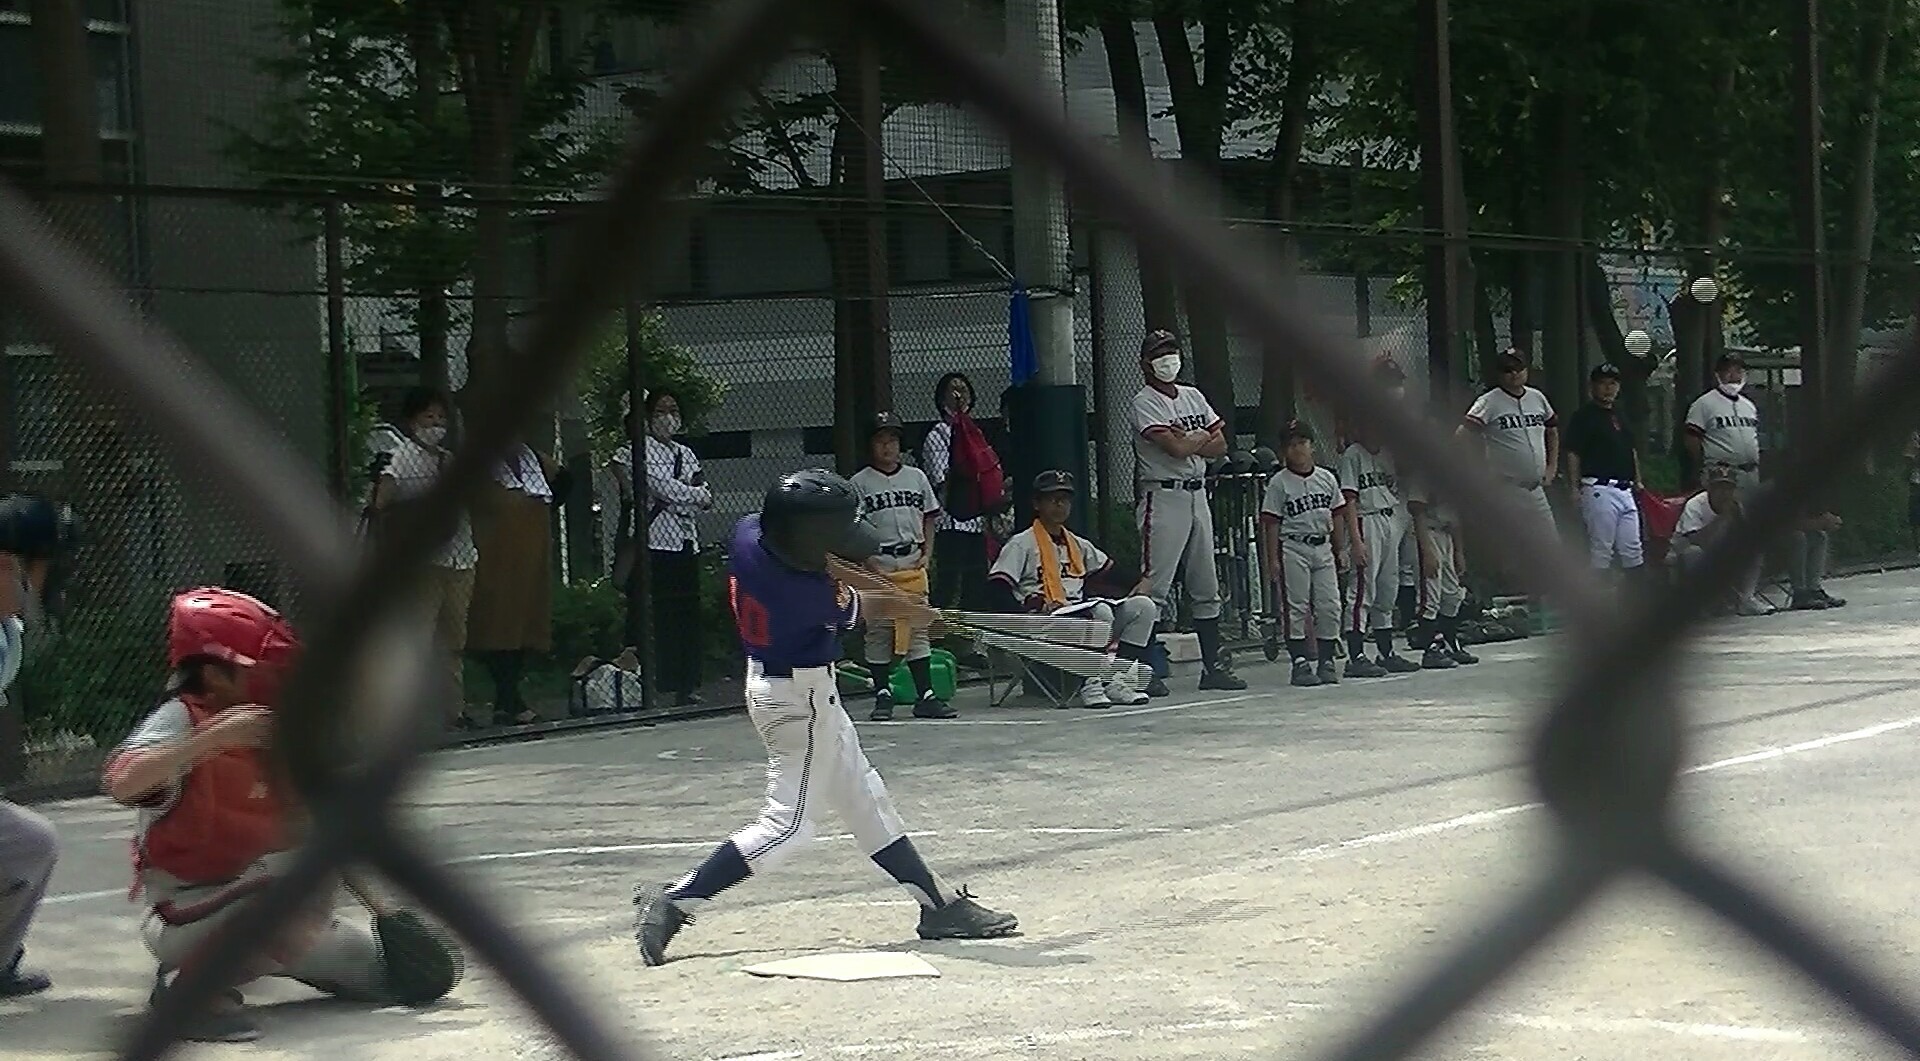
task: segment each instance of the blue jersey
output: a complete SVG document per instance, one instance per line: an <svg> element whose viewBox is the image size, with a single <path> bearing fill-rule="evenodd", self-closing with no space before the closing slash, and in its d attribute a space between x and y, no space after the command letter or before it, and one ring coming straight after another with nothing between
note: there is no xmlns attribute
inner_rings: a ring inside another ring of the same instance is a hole
<svg viewBox="0 0 1920 1061"><path fill-rule="evenodd" d="M745 654L771 673L790 673L793 669L829 666L840 657L840 633L858 622L858 596L823 572L797 571L778 562L761 544L760 515L745 516L736 526L728 555L729 599Z"/></svg>

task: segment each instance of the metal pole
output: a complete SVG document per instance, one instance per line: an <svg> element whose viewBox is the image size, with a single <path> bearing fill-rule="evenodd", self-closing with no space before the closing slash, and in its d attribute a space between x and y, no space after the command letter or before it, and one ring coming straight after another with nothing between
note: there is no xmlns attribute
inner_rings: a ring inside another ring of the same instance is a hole
<svg viewBox="0 0 1920 1061"><path fill-rule="evenodd" d="M1039 368L1039 384L1068 385L1077 383L1073 335L1074 311L1069 227L1064 183L1053 166L1029 150L1016 146L1012 154L1012 198L1015 244L1015 272L1029 290L1031 323ZM1065 96L1059 0L1008 0L1006 22L1008 49L1030 81L1043 93L1050 111L1065 116Z"/></svg>
<svg viewBox="0 0 1920 1061"><path fill-rule="evenodd" d="M345 338L344 234L340 203L336 200L326 202L324 218L324 260L326 295L329 451L329 477L335 496L345 502L351 489L350 408L349 393L353 386Z"/></svg>
<svg viewBox="0 0 1920 1061"><path fill-rule="evenodd" d="M1463 321L1460 316L1462 277L1463 219L1457 216L1455 206L1459 184L1458 157L1454 143L1450 77L1450 46L1447 0L1418 0L1416 11L1418 47L1416 98L1422 145L1421 183L1425 227L1442 233L1442 240L1428 242L1425 252L1425 281L1427 305L1427 374L1433 399L1444 396L1461 361Z"/></svg>
<svg viewBox="0 0 1920 1061"><path fill-rule="evenodd" d="M1792 27L1794 54L1794 185L1793 210L1797 241L1807 256L1801 270L1798 297L1802 379L1802 430L1817 430L1832 396L1846 391L1833 385L1824 360L1827 300L1825 220L1822 198L1822 147L1819 36L1819 0L1793 0Z"/></svg>
<svg viewBox="0 0 1920 1061"><path fill-rule="evenodd" d="M643 311L633 285L628 286L623 315L629 407L629 414L623 425L630 449L629 492L632 499L631 532L633 554L632 573L626 588L628 638L636 650L642 666L642 711L651 711L655 705L657 677L651 601L650 506L647 486L644 412L647 372L640 339L639 314Z"/></svg>
<svg viewBox="0 0 1920 1061"><path fill-rule="evenodd" d="M1108 514L1110 459L1107 377L1108 365L1105 322L1106 303L1100 222L1095 220L1086 223L1088 262L1091 367L1093 395L1091 418L1095 468L1093 487L1088 493L1098 501L1092 513L1093 525L1102 542L1111 542Z"/></svg>

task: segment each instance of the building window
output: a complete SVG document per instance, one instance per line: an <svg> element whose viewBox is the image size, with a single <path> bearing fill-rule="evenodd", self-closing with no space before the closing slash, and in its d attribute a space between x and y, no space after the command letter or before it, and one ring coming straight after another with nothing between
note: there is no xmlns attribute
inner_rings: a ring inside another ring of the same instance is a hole
<svg viewBox="0 0 1920 1061"><path fill-rule="evenodd" d="M30 23L0 18L0 124L38 128L43 115L36 51ZM89 37L96 105L103 135L129 135L131 127L126 36L120 33L96 31Z"/></svg>

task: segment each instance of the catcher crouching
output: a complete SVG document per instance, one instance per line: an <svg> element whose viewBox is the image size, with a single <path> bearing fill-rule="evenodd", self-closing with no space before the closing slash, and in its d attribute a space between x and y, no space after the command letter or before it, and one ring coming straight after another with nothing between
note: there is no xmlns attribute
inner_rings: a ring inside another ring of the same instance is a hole
<svg viewBox="0 0 1920 1061"><path fill-rule="evenodd" d="M158 961L154 1001L291 861L299 809L275 777L265 749L273 731L272 710L282 678L300 649L288 623L272 609L243 593L205 587L175 597L168 617L169 696L112 755L103 774L107 795L139 812L134 844L134 896L150 906L141 926L142 941ZM330 995L374 1005L426 1005L453 990L464 966L459 950L412 913L391 909L352 879L345 882L373 914L372 924L336 913L337 888L323 889L323 897L266 943L212 1007L200 1014L184 1038L201 1042L243 1042L259 1038L259 1029L245 1011L238 987L268 975L293 979Z"/></svg>

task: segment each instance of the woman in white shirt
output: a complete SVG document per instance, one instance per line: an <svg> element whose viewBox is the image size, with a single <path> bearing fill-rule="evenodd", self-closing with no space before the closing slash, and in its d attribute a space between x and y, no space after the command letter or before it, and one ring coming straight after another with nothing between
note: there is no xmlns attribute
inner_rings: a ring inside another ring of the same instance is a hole
<svg viewBox="0 0 1920 1061"><path fill-rule="evenodd" d="M476 729L477 723L468 716L465 703L462 654L466 646L469 607L472 599L477 554L470 520L463 511L454 534L433 560L418 604L434 626L436 645L442 652L456 695L447 707L448 724L456 729ZM378 520L427 493L453 455L444 445L450 404L444 395L428 387L410 389L401 401L399 425L404 435L374 486L370 502Z"/></svg>
<svg viewBox="0 0 1920 1061"><path fill-rule="evenodd" d="M700 606L698 516L713 507L713 499L697 455L686 445L674 439L683 429L678 397L665 388L650 391L643 403L644 457L636 468L629 447L622 447L611 463L614 473L622 478L622 502L638 497L645 506L647 555L657 690L673 696L677 706L697 704L704 644ZM636 510L631 520L632 535L639 537L642 514Z"/></svg>

